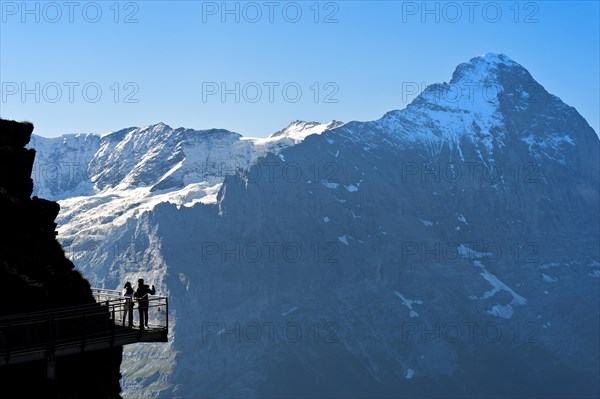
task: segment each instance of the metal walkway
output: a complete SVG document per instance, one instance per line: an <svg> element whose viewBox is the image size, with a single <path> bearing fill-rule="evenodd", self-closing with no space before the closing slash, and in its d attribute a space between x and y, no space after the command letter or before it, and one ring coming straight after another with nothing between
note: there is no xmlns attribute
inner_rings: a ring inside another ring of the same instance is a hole
<svg viewBox="0 0 600 399"><path fill-rule="evenodd" d="M46 311L0 317L0 366L40 360L51 360L57 357L120 346L141 342L168 342L168 298L161 296L149 296L149 328L141 330L136 326L139 322L137 305L133 310L134 318L134 327L129 327L124 315L126 304L119 291L99 289L93 288L93 292L96 302L91 304L50 310Z"/></svg>

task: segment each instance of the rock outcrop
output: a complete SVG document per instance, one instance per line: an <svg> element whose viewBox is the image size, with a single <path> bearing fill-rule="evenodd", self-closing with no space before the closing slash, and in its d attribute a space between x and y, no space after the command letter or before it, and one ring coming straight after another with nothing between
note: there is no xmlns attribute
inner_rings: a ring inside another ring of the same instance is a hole
<svg viewBox="0 0 600 399"><path fill-rule="evenodd" d="M56 218L59 211L59 204L36 197L31 198L33 183L31 176L36 150L24 148L30 140L33 124L0 119L0 219L2 223L0 231L0 318L6 318L12 315L39 311L70 306L95 303L89 283L74 267L73 263L66 258L63 249L56 239ZM46 360L12 365L0 365L0 384L4 392L19 392L18 397L71 398L89 397L118 398L121 389L119 384L122 347L112 349L57 358L53 364L51 378L48 378L48 369ZM7 327L0 331L1 344L10 333Z"/></svg>

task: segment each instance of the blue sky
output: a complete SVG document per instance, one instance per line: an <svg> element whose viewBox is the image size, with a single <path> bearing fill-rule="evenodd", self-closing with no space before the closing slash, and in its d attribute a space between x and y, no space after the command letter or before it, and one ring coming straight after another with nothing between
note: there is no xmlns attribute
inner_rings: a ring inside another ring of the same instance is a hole
<svg viewBox="0 0 600 399"><path fill-rule="evenodd" d="M221 127L249 136L264 137L286 126L293 120L327 121L374 120L391 110L404 108L413 97L405 89L449 80L456 65L486 52L503 52L524 66L550 92L578 110L598 134L599 128L599 56L600 50L599 5L597 1L450 2L364 1L315 2L268 1L246 2L156 1L40 2L0 1L0 117L34 122L36 134L47 136L81 132L106 133L128 127L164 122L172 126L200 129Z"/></svg>

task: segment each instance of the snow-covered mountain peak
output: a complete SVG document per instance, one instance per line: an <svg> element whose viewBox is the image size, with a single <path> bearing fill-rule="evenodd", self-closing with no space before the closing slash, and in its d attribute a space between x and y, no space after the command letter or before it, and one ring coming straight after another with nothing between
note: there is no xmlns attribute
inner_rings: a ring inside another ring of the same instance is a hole
<svg viewBox="0 0 600 399"><path fill-rule="evenodd" d="M484 62L488 64L493 64L497 65L502 64L509 66L521 66L517 62L507 55L503 53L496 53L491 52L478 56L474 57L468 62Z"/></svg>
<svg viewBox="0 0 600 399"><path fill-rule="evenodd" d="M504 147L505 132L504 121L506 110L526 111L532 103L532 92L538 94L537 102L546 97L548 93L534 80L526 69L505 54L489 53L476 57L456 67L449 82L429 84L404 110L388 112L377 124L382 128L393 133L404 143L423 143L429 147L432 153L440 153L446 145L463 160L461 145L465 139L476 144L478 151L477 157L485 162L493 161L494 153Z"/></svg>
<svg viewBox="0 0 600 399"><path fill-rule="evenodd" d="M513 68L517 70L525 69L519 64L506 55L494 53L488 53L484 55L472 58L469 62L463 63L457 66L453 74L450 84L465 84L469 83L482 84L490 84L501 83L498 73L500 69L509 69Z"/></svg>
<svg viewBox="0 0 600 399"><path fill-rule="evenodd" d="M141 131L147 131L158 132L168 130L172 130L172 128L168 125L162 122L160 122L155 124L146 126L138 130Z"/></svg>
<svg viewBox="0 0 600 399"><path fill-rule="evenodd" d="M285 128L269 136L268 139L273 139L288 138L292 139L296 142L299 142L303 140L308 136L314 134L320 134L327 130L329 130L343 125L343 122L334 120L329 123L311 122L296 120L291 123Z"/></svg>
<svg viewBox="0 0 600 399"><path fill-rule="evenodd" d="M371 124L373 134L369 136L372 141L383 134L390 143L399 147L414 146L425 147L433 156L445 152L451 160L473 158L486 164L494 164L497 154L509 146L509 140L517 140L527 146L531 154L537 159L547 158L564 164L577 142L589 138L577 136L590 134L589 126L577 113L575 109L567 105L558 97L547 92L524 67L504 54L487 53L457 66L449 82L430 84L404 109L388 112L379 120ZM474 144L475 154L463 154L463 146L468 142ZM555 122L549 129L548 119ZM573 121L577 121L578 128L573 127ZM561 120L558 124L557 115L561 115Z"/></svg>

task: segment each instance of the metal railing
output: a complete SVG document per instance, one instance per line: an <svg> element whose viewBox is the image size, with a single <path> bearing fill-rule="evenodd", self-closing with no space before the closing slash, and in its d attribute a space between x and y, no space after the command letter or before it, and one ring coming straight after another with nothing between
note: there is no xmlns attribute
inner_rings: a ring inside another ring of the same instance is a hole
<svg viewBox="0 0 600 399"><path fill-rule="evenodd" d="M119 291L92 289L97 302L88 304L0 317L0 365L8 364L12 362L34 360L42 358L50 359L62 354L67 354L138 342L166 342L168 330L168 298L161 296L151 296L148 301L149 307L149 328L144 331L129 326L123 317L127 305L124 298L119 295ZM138 309L134 308L134 319Z"/></svg>

